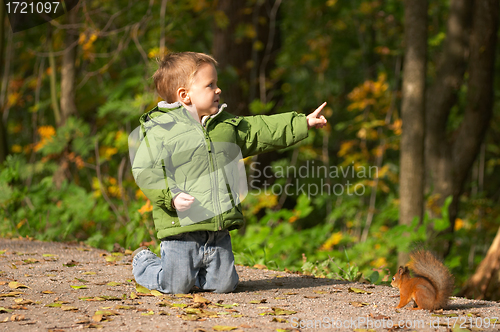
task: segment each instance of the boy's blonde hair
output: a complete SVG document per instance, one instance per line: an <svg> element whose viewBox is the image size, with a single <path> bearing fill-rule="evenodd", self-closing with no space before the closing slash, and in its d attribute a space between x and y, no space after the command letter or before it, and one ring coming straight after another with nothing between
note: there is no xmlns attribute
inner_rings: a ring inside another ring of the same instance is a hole
<svg viewBox="0 0 500 332"><path fill-rule="evenodd" d="M162 99L169 103L173 103L177 101L177 90L182 87L188 89L190 86L196 73L203 64L210 64L217 66L216 60L212 57L204 53L188 52L182 52L178 53L169 53L162 58L159 63L159 67L153 76L153 79L158 93Z"/></svg>

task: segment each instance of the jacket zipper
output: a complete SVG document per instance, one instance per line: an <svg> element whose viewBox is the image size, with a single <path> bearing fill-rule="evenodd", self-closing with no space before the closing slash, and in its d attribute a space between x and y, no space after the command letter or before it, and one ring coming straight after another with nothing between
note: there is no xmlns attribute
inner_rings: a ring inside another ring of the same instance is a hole
<svg viewBox="0 0 500 332"><path fill-rule="evenodd" d="M207 147L209 162L211 170L210 171L210 178L212 189L216 190L212 190L214 194L214 204L216 211L214 211L216 214L216 229L221 230L222 228L221 222L222 214L220 207L219 201L219 197L217 183L218 185L217 177L217 173L215 170L215 159L212 152L211 141L208 134L208 131L202 126L203 133Z"/></svg>

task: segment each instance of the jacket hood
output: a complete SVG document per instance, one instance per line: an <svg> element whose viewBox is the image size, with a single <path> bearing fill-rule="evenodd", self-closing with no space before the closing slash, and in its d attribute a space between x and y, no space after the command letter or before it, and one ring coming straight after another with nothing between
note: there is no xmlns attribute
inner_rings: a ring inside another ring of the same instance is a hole
<svg viewBox="0 0 500 332"><path fill-rule="evenodd" d="M170 112L175 110L179 110L183 108L182 104L179 102L172 103L168 103L164 101L160 101L156 107L145 113L140 117L140 123L146 127L152 126L156 124L166 124L175 120L170 116L165 116ZM201 124L203 125L210 119L215 117L221 113L228 105L224 103L225 104L220 105L217 113L209 116L202 117Z"/></svg>
<svg viewBox="0 0 500 332"><path fill-rule="evenodd" d="M168 116L161 116L166 114L171 111L182 108L182 104L180 102L172 103L170 104L164 101L160 101L157 106L140 116L140 121L141 125L148 127L155 124L159 124L171 122L173 119Z"/></svg>

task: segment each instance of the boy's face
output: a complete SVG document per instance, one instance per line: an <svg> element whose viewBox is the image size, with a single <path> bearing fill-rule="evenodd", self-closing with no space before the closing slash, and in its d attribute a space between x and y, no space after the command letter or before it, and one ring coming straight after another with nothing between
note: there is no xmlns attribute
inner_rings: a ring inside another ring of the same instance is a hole
<svg viewBox="0 0 500 332"><path fill-rule="evenodd" d="M202 116L215 114L218 112L221 89L217 87L217 73L215 67L211 64L206 63L202 65L194 77L191 85L187 92L192 105L194 105L201 120Z"/></svg>

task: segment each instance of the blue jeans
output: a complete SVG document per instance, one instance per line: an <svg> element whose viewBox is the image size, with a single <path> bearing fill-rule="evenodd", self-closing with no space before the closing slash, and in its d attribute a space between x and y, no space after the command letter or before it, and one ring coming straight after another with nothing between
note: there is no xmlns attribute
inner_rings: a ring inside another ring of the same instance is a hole
<svg viewBox="0 0 500 332"><path fill-rule="evenodd" d="M191 232L169 237L162 240L161 245L161 258L148 250L143 250L136 254L133 260L133 273L137 283L151 290L157 290L164 293L188 293L194 285L204 290L220 293L231 292L236 288L239 278L235 268L230 235L228 230L218 231L219 232L203 231Z"/></svg>

